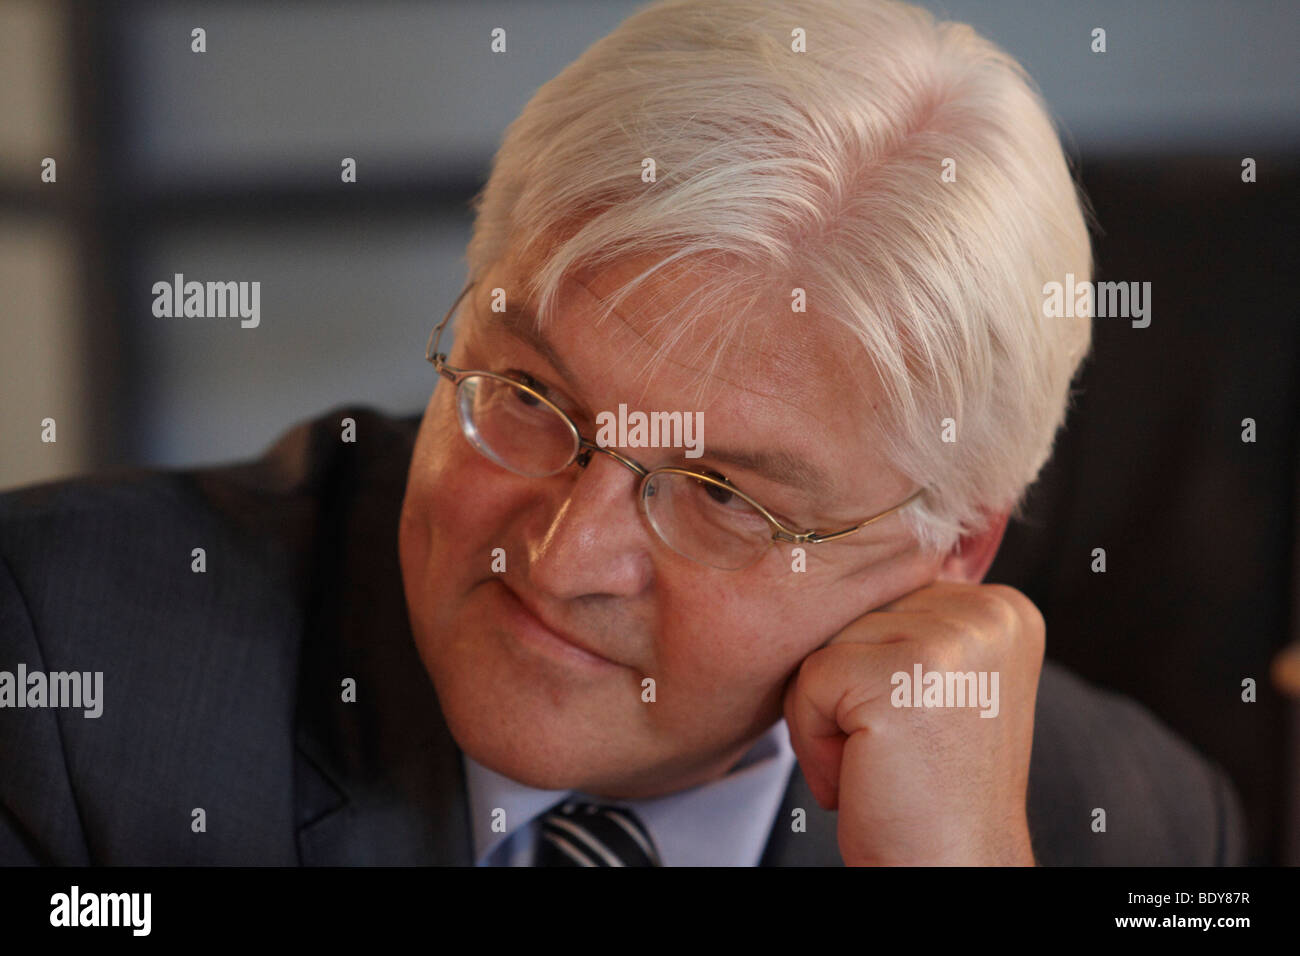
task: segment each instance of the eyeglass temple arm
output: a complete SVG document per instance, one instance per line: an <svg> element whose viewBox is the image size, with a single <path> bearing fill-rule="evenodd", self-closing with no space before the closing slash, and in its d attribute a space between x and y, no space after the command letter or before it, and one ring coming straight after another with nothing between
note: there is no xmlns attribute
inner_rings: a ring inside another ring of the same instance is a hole
<svg viewBox="0 0 1300 956"><path fill-rule="evenodd" d="M901 503L853 527L842 531L823 534L813 533L798 536L800 540L815 543L820 543L839 539L853 534L893 514L910 504L922 495L925 489L921 488L915 492Z"/></svg>
<svg viewBox="0 0 1300 956"><path fill-rule="evenodd" d="M441 366L447 356L437 352L437 347L443 331L465 296L475 284L475 280L470 279L453 302L440 322L431 332L426 347L426 360L434 364L445 377L452 378Z"/></svg>

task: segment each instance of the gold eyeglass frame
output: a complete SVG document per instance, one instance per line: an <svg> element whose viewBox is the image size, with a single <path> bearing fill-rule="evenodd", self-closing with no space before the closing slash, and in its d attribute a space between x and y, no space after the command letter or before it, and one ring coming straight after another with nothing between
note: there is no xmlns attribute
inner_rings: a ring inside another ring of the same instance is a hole
<svg viewBox="0 0 1300 956"><path fill-rule="evenodd" d="M806 543L816 544L837 540L856 533L904 508L921 496L925 489L919 489L900 503L843 530L825 532L812 530L800 532L786 526L766 508L725 479L694 470L670 466L648 469L619 452L598 445L582 436L578 427L569 414L536 389L509 376L486 371L461 369L447 364L447 355L437 351L442 332L475 282L471 279L458 295L439 324L430 333L425 356L439 374L458 387L462 381L471 376L481 376L505 382L524 391L550 408L566 423L574 441L574 453L564 465L552 472L534 477L549 477L564 470L576 461L584 469L595 451L607 455L634 472L640 479L638 497L643 513L648 513L645 507L646 490L652 477L661 473L681 474L715 486L738 496L750 505L767 521L773 532L771 542ZM759 550L751 564L756 563L765 551ZM655 527L656 535L663 538Z"/></svg>

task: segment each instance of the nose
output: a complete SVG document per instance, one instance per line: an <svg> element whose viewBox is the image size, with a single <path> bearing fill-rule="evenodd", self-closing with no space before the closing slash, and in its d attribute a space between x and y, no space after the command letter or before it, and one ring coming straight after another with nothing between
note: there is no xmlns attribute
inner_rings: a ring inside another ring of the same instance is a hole
<svg viewBox="0 0 1300 956"><path fill-rule="evenodd" d="M600 594L627 597L639 594L647 587L654 573L651 553L654 543L640 513L635 496L644 469L615 452L584 442L577 461L581 469L566 490L540 538L529 543L529 570L532 585L560 600ZM549 495L542 500L555 501Z"/></svg>

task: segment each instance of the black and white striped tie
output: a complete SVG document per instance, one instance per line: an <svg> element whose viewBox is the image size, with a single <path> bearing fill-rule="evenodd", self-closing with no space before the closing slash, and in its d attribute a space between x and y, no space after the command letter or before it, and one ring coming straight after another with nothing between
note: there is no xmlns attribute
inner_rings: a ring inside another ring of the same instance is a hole
<svg viewBox="0 0 1300 956"><path fill-rule="evenodd" d="M620 807L567 801L541 816L535 866L613 866L642 867L662 865L650 834L631 811Z"/></svg>

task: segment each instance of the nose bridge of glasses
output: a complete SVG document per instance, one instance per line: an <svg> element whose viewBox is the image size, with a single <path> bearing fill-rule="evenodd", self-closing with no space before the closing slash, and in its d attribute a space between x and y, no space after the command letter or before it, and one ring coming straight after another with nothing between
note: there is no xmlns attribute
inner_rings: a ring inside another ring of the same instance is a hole
<svg viewBox="0 0 1300 956"><path fill-rule="evenodd" d="M592 453L598 453L606 455L618 462L630 470L640 478L644 478L650 471L627 457L612 449L603 447L585 438L580 438L580 450L576 458L578 464L585 468L591 460Z"/></svg>

